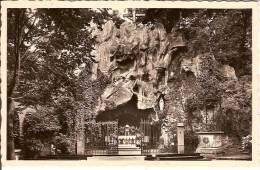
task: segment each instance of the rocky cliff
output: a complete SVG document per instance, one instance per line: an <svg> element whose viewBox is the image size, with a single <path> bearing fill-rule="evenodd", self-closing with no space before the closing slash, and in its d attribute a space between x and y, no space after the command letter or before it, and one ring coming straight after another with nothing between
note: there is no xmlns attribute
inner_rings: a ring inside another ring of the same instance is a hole
<svg viewBox="0 0 260 170"><path fill-rule="evenodd" d="M182 34L173 30L172 32L167 34L162 24L138 25L126 22L121 25L119 30L112 21L108 21L104 26L103 29L98 36L98 43L97 47L98 55L97 57L99 62L98 67L93 66L101 71L111 78L112 82L105 90L101 98L101 102L99 110L111 109L127 102L131 99L133 95L136 95L138 100L137 105L137 109L147 109L154 108L158 103L159 96L166 94L168 88L167 83L173 73L168 71L172 62L177 55L185 46L185 42L183 39Z"/></svg>
<svg viewBox="0 0 260 170"><path fill-rule="evenodd" d="M171 32L167 33L163 25L159 23L149 24L136 24L125 22L118 29L112 21L108 21L103 27L103 30L98 33L96 46L98 63L93 65L92 70L94 76L99 70L109 78L111 82L105 89L99 100L96 110L98 113L115 109L130 101L134 94L137 98L137 109L141 110L152 109L159 114L159 118L153 119L158 121L160 117L171 120L171 123L182 122L186 122L192 130L196 129L198 130L208 128L205 124L210 124L211 128L217 128L216 121L216 115L224 110L227 111L223 107L227 101L225 96L228 89L225 85L231 83L239 84L235 69L227 64L222 64L216 60L213 54L209 52L196 54L195 56L191 56L187 51L187 46L188 42L181 31L173 28ZM235 102L236 107L240 107ZM162 124L167 126L167 122ZM237 91L233 93L241 93Z"/></svg>

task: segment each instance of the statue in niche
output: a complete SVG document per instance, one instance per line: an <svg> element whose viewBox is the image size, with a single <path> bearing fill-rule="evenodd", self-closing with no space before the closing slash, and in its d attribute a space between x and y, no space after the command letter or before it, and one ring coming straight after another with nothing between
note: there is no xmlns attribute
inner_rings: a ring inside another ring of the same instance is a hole
<svg viewBox="0 0 260 170"><path fill-rule="evenodd" d="M164 100L162 96L159 100L159 110L162 111L164 110Z"/></svg>

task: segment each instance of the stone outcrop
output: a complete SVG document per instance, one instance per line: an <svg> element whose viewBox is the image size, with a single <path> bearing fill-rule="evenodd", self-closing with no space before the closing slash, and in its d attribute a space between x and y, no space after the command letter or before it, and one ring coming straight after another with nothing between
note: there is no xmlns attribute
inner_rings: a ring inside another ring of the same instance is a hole
<svg viewBox="0 0 260 170"><path fill-rule="evenodd" d="M112 82L105 90L101 98L98 110L100 111L108 109L112 109L129 101L133 95L136 95L138 100L137 105L137 109L149 109L155 107L158 103L159 97L167 92L167 84L169 77L168 69L173 59L180 49L186 46L183 39L182 34L174 30L168 34L162 24L157 24L144 25L140 24L138 25L131 23L125 22L118 29L112 21L108 21L103 27L103 29L97 37L97 53L98 67L93 69L98 69L111 78Z"/></svg>
<svg viewBox="0 0 260 170"><path fill-rule="evenodd" d="M199 55L193 58L186 58L182 59L181 64L181 71L188 72L188 71L192 72L195 76L196 77L200 76L203 71L206 71L200 68L203 68L201 67L203 60L202 58L201 60L201 55ZM216 68L219 73L220 73L221 77L226 78L232 80L237 80L237 75L236 77L235 69L232 67L228 65L223 65L218 63L214 57L215 56L211 56L213 63L219 67Z"/></svg>
<svg viewBox="0 0 260 170"><path fill-rule="evenodd" d="M222 74L223 76L223 77L234 80L238 80L236 75L235 70L234 68L228 65L222 65L219 70Z"/></svg>

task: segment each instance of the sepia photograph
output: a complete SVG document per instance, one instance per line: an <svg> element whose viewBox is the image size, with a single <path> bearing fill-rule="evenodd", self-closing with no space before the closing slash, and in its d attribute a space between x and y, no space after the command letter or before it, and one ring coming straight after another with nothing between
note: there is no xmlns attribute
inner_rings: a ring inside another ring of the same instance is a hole
<svg viewBox="0 0 260 170"><path fill-rule="evenodd" d="M252 161L253 129L252 88L253 76L253 22L253 8L159 8L114 7L108 8L54 8L36 7L6 8L6 92L0 95L6 94L6 111L1 110L2 116L2 127L6 126L6 134L1 133L1 137L6 136L4 148L5 155L2 159L19 161L28 160L41 161L54 160L58 161L75 160L82 160L86 162L117 161L150 162L199 161L243 161L248 162Z"/></svg>

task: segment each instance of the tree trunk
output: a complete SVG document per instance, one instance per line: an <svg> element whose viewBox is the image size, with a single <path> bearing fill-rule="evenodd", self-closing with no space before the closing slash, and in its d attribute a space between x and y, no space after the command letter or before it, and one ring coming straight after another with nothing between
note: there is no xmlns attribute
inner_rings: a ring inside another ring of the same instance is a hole
<svg viewBox="0 0 260 170"><path fill-rule="evenodd" d="M22 42L21 41L22 37L23 23L25 12L24 8L23 10L16 10L15 13L15 29L16 33L15 42L15 67L13 75L13 77L9 86L8 85L7 98L8 98L7 103L7 158L8 160L12 160L15 159L14 151L15 147L14 145L13 128L13 117L15 109L14 102L12 99L13 94L19 82L20 61L20 46Z"/></svg>
<svg viewBox="0 0 260 170"><path fill-rule="evenodd" d="M14 160L15 158L14 148L15 149L14 143L13 130L13 124L14 112L15 106L14 108L14 103L9 97L8 101L10 109L8 112L7 117L7 133L8 131L7 140L7 160Z"/></svg>

